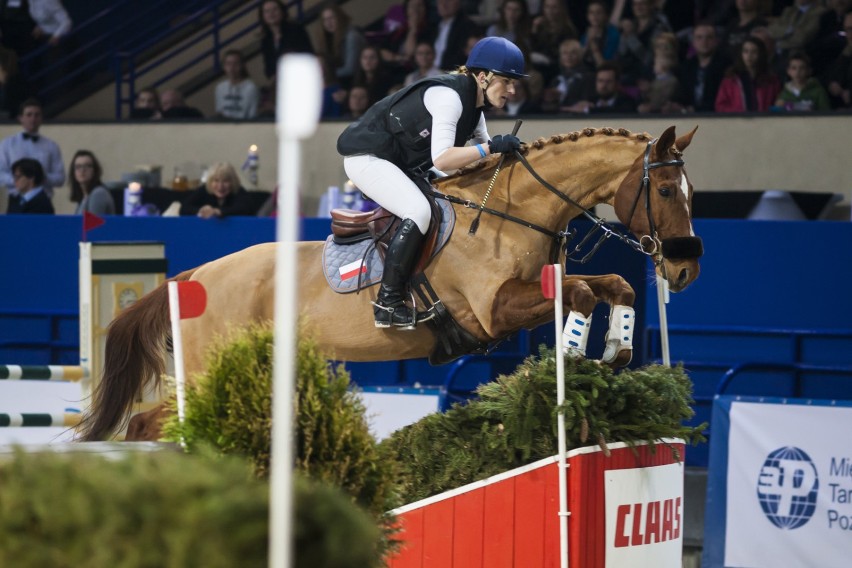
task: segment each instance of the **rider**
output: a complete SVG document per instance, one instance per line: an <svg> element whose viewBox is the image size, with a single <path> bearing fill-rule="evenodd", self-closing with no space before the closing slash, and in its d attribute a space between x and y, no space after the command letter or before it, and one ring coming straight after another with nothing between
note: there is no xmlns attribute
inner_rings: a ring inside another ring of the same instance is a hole
<svg viewBox="0 0 852 568"><path fill-rule="evenodd" d="M432 168L439 171L458 169L493 153L510 153L520 147L520 140L514 135L499 135L490 140L482 110L492 107L502 108L513 93L515 80L524 77L524 56L516 45L502 37L488 37L479 41L472 49L465 65L451 73L421 80L374 104L361 119L347 127L338 140L337 149L344 158L344 168L347 175L366 195L402 220L387 250L382 281L374 306L375 326L382 328L394 326L411 329L415 322L415 314L405 303L407 282L430 222L431 211L427 200L409 176L424 176ZM464 146L472 138L475 145Z"/></svg>

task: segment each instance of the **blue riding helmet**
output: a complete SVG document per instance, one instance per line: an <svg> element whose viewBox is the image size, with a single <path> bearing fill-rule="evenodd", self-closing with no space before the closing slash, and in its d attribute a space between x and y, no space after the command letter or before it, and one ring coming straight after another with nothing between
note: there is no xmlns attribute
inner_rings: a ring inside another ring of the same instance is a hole
<svg viewBox="0 0 852 568"><path fill-rule="evenodd" d="M466 63L467 69L484 69L499 75L517 79L528 77L524 72L525 68L524 57L520 49L513 43L501 37L487 37L478 41L472 49Z"/></svg>

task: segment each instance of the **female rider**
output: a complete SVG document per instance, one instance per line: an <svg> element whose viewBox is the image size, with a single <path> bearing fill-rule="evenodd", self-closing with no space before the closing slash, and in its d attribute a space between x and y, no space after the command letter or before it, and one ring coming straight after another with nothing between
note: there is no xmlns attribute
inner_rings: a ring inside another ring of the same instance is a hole
<svg viewBox="0 0 852 568"><path fill-rule="evenodd" d="M405 303L407 282L430 222L430 208L427 200L409 176L424 176L432 168L441 171L458 169L493 153L510 153L520 147L519 139L512 135L489 137L482 109L491 107L502 108L514 90L514 81L524 77L524 57L517 46L502 37L485 37L473 47L465 65L452 73L421 80L374 104L361 119L347 127L336 143L338 151L343 156L345 173L366 195L402 220L387 250L382 280L374 307L375 326L382 328L394 326L413 330L416 316ZM465 145L472 138L475 145Z"/></svg>

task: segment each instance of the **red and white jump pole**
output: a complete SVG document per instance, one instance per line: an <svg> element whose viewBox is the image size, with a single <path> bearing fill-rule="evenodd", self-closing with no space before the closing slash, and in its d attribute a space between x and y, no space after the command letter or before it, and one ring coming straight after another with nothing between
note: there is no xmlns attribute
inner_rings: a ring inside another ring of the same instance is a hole
<svg viewBox="0 0 852 568"><path fill-rule="evenodd" d="M565 398L563 335L562 277L564 270L561 264L546 265L542 268L541 279L542 292L545 298L554 299L556 345L555 350L557 379L557 405L561 408ZM567 503L567 464L566 460L567 448L564 411L560 410L557 416L558 443L559 505L560 535L560 568L568 568L568 519L569 513Z"/></svg>

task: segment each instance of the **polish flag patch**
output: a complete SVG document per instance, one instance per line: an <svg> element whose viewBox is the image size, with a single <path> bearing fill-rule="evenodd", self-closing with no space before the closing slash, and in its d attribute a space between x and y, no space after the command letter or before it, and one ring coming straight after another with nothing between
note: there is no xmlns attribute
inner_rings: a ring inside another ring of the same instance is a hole
<svg viewBox="0 0 852 568"><path fill-rule="evenodd" d="M360 273L367 273L367 268L362 259L359 259L355 261L339 267L339 272L341 280L347 280L356 276Z"/></svg>

